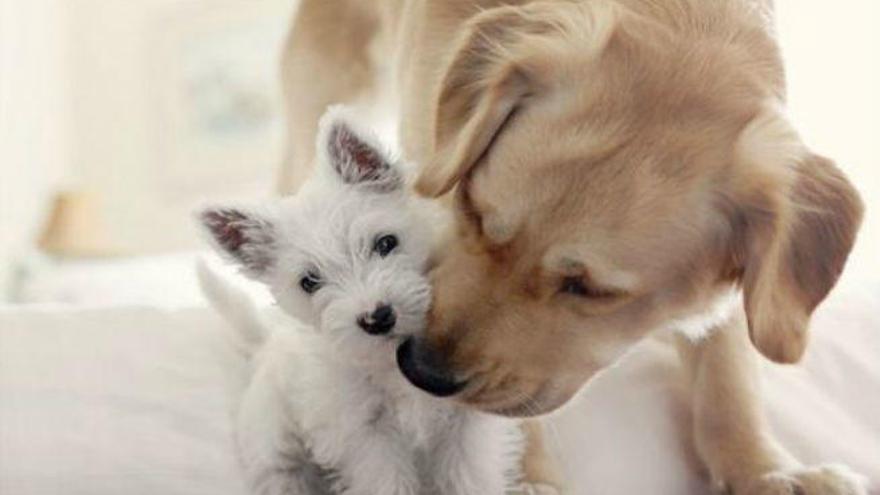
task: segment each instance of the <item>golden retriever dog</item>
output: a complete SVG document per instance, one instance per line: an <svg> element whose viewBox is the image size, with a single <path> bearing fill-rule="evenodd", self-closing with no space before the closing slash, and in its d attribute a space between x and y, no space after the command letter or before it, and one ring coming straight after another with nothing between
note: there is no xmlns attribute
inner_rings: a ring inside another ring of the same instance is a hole
<svg viewBox="0 0 880 495"><path fill-rule="evenodd" d="M834 286L854 242L863 211L858 193L831 161L808 150L785 115L785 80L780 52L773 34L773 4L762 0L302 0L284 58L285 87L290 107L291 145L282 185L289 192L308 174L317 119L329 103L376 100L389 92L399 99L399 136L406 158L422 166L415 188L423 195L448 199L455 223L433 269L434 301L427 337L405 342L397 352L402 372L418 387L492 413L528 417L558 409L600 370L612 364L647 335L674 334L690 378L696 447L715 488L739 495L776 494L837 495L866 493L858 476L841 466L803 466L774 441L762 414L755 367L759 354L778 363L796 363L807 349L810 315ZM532 472L538 482L549 468Z"/></svg>

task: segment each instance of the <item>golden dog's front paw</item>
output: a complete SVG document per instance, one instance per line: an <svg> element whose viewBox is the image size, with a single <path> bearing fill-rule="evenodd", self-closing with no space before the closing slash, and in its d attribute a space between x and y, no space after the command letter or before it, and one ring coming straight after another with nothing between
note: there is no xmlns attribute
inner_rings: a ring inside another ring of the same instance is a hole
<svg viewBox="0 0 880 495"><path fill-rule="evenodd" d="M867 495L867 480L846 466L834 464L776 471L764 475L756 479L746 483L740 488L732 491L733 495Z"/></svg>

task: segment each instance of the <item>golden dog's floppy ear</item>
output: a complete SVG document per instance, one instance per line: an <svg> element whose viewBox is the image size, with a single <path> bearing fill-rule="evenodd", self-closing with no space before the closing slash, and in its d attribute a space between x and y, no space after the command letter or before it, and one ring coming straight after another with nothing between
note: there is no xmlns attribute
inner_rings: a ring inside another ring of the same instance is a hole
<svg viewBox="0 0 880 495"><path fill-rule="evenodd" d="M836 283L854 243L863 213L863 205L857 192L834 163L807 150L784 118L774 110L768 110L753 120L741 135L737 151L739 159L748 161L754 175L741 184L746 196L740 199L740 214L737 228L739 239L739 258L745 307L751 340L758 350L771 360L781 363L798 362L805 351L811 314Z"/></svg>
<svg viewBox="0 0 880 495"><path fill-rule="evenodd" d="M479 160L512 114L527 96L540 89L539 73L552 57L565 56L564 49L580 57L593 52L610 30L609 7L592 7L558 2L538 1L524 7L504 6L486 10L469 20L451 52L452 56L434 94L434 140L430 158L424 165L416 184L417 191L426 196L437 197L451 190ZM596 25L597 29L584 31L588 25Z"/></svg>

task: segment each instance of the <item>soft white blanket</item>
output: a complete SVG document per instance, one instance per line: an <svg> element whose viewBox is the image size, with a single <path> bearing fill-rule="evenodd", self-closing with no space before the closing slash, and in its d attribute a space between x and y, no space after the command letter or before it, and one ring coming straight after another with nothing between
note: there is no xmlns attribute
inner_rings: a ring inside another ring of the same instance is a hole
<svg viewBox="0 0 880 495"><path fill-rule="evenodd" d="M647 341L620 364L592 381L573 404L552 419L567 474L573 481L577 494L662 494L675 495L708 493L688 437L690 427L688 405L678 379L679 370L675 349L655 341ZM785 446L806 463L843 462L871 478L873 493L880 494L880 311L880 287L873 285L855 290L840 289L814 316L811 346L803 363L797 366L781 366L766 362L763 369L765 402L774 431Z"/></svg>
<svg viewBox="0 0 880 495"><path fill-rule="evenodd" d="M222 322L205 308L169 310L127 307L89 309L40 307L0 310L0 493L20 495L245 494L236 466L230 420L234 391L245 371L225 343ZM553 419L552 443L559 448L575 494L629 495L633 494L674 495L707 493L687 442L687 410L678 385L674 350L656 342L647 342L620 364L593 381L575 402ZM767 399L773 423L783 442L808 462L845 461L880 484L880 319L874 309L880 305L880 291L874 289L855 295L837 295L815 318L813 344L804 366L788 368L767 365Z"/></svg>

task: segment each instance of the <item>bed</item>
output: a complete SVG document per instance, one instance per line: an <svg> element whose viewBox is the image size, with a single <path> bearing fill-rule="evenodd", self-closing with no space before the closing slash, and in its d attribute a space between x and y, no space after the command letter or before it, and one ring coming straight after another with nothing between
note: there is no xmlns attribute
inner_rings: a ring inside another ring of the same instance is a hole
<svg viewBox="0 0 880 495"><path fill-rule="evenodd" d="M62 304L52 303L51 290L80 283L68 270L30 286L33 304L0 308L0 494L29 495L246 494L237 468L231 430L231 410L245 374L244 364L225 342L224 324L199 298L188 269L193 253L162 260L122 260L97 272L150 292L150 299L131 288L126 296L111 294L112 304L91 293L91 300ZM659 341L647 341L588 385L568 407L548 420L551 444L558 453L575 494L629 495L647 493L659 495L703 494L708 492L687 441L688 413L679 382L674 349ZM840 288L814 318L814 341L802 367L765 366L766 393L770 419L782 442L807 462L846 462L872 479L872 493L880 494L880 317L875 310L880 304L879 280ZM165 283L174 284L175 290L162 290ZM147 301L149 305L132 305L132 301Z"/></svg>

